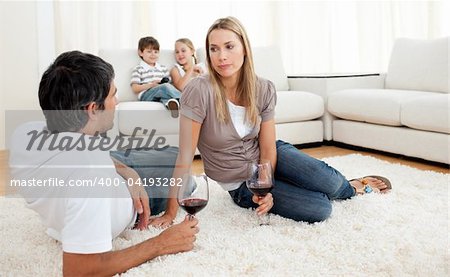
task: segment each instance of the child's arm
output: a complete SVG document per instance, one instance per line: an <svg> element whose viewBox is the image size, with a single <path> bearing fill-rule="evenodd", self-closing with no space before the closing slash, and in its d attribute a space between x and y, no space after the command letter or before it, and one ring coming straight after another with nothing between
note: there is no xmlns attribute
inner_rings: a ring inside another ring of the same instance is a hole
<svg viewBox="0 0 450 277"><path fill-rule="evenodd" d="M144 79L141 72L142 68L138 64L133 70L131 76L131 87L134 93L138 94L141 92L157 86L159 83L161 79L157 78L152 78L154 81L146 83L143 83L143 79Z"/></svg>
<svg viewBox="0 0 450 277"><path fill-rule="evenodd" d="M182 78L177 68L175 67L173 67L170 72L170 75L173 83L176 88L181 92L189 81L190 81L190 79L197 75L198 75L197 72L194 71L194 68L189 69L191 70L186 71L185 75Z"/></svg>
<svg viewBox="0 0 450 277"><path fill-rule="evenodd" d="M157 86L157 84L158 86L160 81L159 80L155 80L155 81L143 84L132 83L131 86L132 89L134 93L138 94L139 93L142 91L144 91Z"/></svg>

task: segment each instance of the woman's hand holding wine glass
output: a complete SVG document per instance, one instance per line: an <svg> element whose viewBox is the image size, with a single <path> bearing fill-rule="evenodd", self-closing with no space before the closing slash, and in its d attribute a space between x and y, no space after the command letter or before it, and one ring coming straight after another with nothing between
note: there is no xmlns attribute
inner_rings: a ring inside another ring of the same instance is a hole
<svg viewBox="0 0 450 277"><path fill-rule="evenodd" d="M261 196L253 195L252 200L253 202L258 204L259 205L258 208L255 209L257 215L260 216L267 214L273 206L273 198L271 193L269 193L264 196Z"/></svg>
<svg viewBox="0 0 450 277"><path fill-rule="evenodd" d="M246 183L247 187L254 195L252 199L256 203L260 206L256 209L258 217L259 225L270 225L270 218L268 212L273 206L273 199L270 193L273 187L273 173L271 165L269 161L264 161L258 164L254 163L249 165L250 176Z"/></svg>

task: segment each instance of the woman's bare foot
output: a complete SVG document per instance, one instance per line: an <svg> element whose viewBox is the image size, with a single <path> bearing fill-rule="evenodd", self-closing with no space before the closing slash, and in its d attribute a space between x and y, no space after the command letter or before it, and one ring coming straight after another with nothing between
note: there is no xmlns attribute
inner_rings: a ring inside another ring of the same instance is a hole
<svg viewBox="0 0 450 277"><path fill-rule="evenodd" d="M391 185L389 180L383 177L379 176L368 176L358 179L354 179L349 181L352 187L353 186L354 187L356 194L363 194L373 192L371 191L378 193L384 193L388 192L391 188Z"/></svg>

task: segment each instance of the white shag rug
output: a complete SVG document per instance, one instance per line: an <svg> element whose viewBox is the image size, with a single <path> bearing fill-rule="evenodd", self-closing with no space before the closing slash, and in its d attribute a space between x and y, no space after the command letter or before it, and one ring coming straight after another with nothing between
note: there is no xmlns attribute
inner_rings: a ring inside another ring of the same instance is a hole
<svg viewBox="0 0 450 277"><path fill-rule="evenodd" d="M393 182L393 191L387 195L371 194L333 203L332 216L324 222L313 224L291 221L272 214L270 226L257 226L253 211L240 208L233 204L228 194L215 184L210 187L210 200L207 207L198 214L201 230L197 237L195 251L159 257L127 272L125 276L286 276L449 276L449 188L450 175L414 169L403 165L389 163L370 157L355 154L346 156L323 159L329 164L340 170L348 179L373 174L384 175ZM59 244L47 236L37 214L25 208L23 200L3 197L0 201L0 276L61 276L61 249ZM114 240L114 249L122 249L158 234L161 230L151 229L141 232L133 230L125 231L122 236ZM183 218L185 212L179 211L177 223Z"/></svg>

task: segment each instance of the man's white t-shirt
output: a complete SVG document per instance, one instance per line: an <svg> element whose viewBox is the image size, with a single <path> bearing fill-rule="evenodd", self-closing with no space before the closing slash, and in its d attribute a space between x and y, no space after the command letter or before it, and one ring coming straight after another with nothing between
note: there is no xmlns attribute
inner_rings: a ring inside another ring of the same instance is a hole
<svg viewBox="0 0 450 277"><path fill-rule="evenodd" d="M36 139L30 148L31 135L26 134L33 130L41 131L46 127L44 122L32 122L21 126L14 133L10 150L10 162L12 179L30 182L34 180L34 186L21 186L20 190L26 201L27 206L38 213L47 229L47 234L62 243L63 252L86 254L106 252L112 250L112 240L126 229L134 224L136 215L126 181L117 173L108 151L87 149L87 145L81 150L63 150L59 149L49 150L52 136L46 140L39 151L40 139ZM66 132L59 134L52 146L64 146L66 141L78 141L83 134ZM83 138L88 141L94 137L86 136ZM36 185L40 180L41 186ZM46 180L47 186L42 185ZM88 185L81 186L83 182Z"/></svg>

